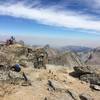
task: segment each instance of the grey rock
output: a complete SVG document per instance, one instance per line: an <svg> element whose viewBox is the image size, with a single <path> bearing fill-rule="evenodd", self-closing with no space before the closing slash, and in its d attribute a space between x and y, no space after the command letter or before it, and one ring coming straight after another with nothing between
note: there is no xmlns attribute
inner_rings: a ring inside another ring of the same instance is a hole
<svg viewBox="0 0 100 100"><path fill-rule="evenodd" d="M93 84L100 85L100 72L99 68L95 67L87 66L76 66L78 67L74 67L75 73L76 76L79 77L80 80L88 82L88 83Z"/></svg>
<svg viewBox="0 0 100 100"><path fill-rule="evenodd" d="M92 68L94 67L88 66L75 66L74 69L77 74L79 74L79 76L83 75L84 74L90 74L94 73L96 69Z"/></svg>
<svg viewBox="0 0 100 100"><path fill-rule="evenodd" d="M54 80L48 80L48 84L50 88L51 88L55 91L62 91L66 90L65 86L59 82Z"/></svg>
<svg viewBox="0 0 100 100"><path fill-rule="evenodd" d="M72 90L73 89L68 89L67 92L71 95L74 100L80 100L79 96L77 92Z"/></svg>
<svg viewBox="0 0 100 100"><path fill-rule="evenodd" d="M84 94L84 93L80 95L80 99L83 100L95 100L88 94Z"/></svg>
<svg viewBox="0 0 100 100"><path fill-rule="evenodd" d="M100 75L93 73L95 74L85 74L80 76L80 79L83 81L85 81L89 83L94 84L100 85L99 82L100 84Z"/></svg>
<svg viewBox="0 0 100 100"><path fill-rule="evenodd" d="M20 73L13 71L9 71L9 77L12 79L17 79L15 78L23 79L23 77Z"/></svg>
<svg viewBox="0 0 100 100"><path fill-rule="evenodd" d="M100 91L100 86L92 84L91 83L90 87L95 90Z"/></svg>
<svg viewBox="0 0 100 100"><path fill-rule="evenodd" d="M10 72L6 70L8 70L7 66L8 67L9 66L4 65L0 65L0 81L5 81L9 79L8 73Z"/></svg>
<svg viewBox="0 0 100 100"><path fill-rule="evenodd" d="M63 94L65 95L61 95L61 97L58 97L57 100L75 100L68 94Z"/></svg>
<svg viewBox="0 0 100 100"><path fill-rule="evenodd" d="M6 71L2 70L0 72L0 81L3 82L13 84L20 84L23 80L24 82L24 78L22 77L23 76L18 73L13 71L8 71L10 70Z"/></svg>
<svg viewBox="0 0 100 100"><path fill-rule="evenodd" d="M0 71L0 81L5 81L9 79L8 72L6 71Z"/></svg>
<svg viewBox="0 0 100 100"><path fill-rule="evenodd" d="M74 100L68 93L64 94L61 93L60 95L54 95L53 97L53 95L47 98L49 99L46 100Z"/></svg>

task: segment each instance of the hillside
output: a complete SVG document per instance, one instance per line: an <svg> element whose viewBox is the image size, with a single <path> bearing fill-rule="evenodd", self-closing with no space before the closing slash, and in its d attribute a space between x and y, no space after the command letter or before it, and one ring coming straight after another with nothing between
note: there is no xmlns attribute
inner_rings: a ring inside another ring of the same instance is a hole
<svg viewBox="0 0 100 100"><path fill-rule="evenodd" d="M88 65L100 65L100 48L97 48L93 49L93 50L86 53L81 54L81 57L84 62Z"/></svg>
<svg viewBox="0 0 100 100"><path fill-rule="evenodd" d="M73 52L66 51L66 52L58 54L58 55L53 57L49 62L51 64L59 65L71 67L78 66L79 65L80 66L85 64L82 62L77 54Z"/></svg>

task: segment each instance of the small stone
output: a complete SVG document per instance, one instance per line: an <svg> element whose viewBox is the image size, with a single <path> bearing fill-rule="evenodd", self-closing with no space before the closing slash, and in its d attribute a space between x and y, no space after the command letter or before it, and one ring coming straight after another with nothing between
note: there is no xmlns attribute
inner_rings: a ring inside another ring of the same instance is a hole
<svg viewBox="0 0 100 100"><path fill-rule="evenodd" d="M90 85L91 88L95 90L100 91L100 86L98 85L92 85L94 84Z"/></svg>
<svg viewBox="0 0 100 100"><path fill-rule="evenodd" d="M3 97L5 95L5 91L4 90L0 88L0 97Z"/></svg>
<svg viewBox="0 0 100 100"><path fill-rule="evenodd" d="M70 89L66 91L71 95L71 97L75 100L80 100L79 96L77 92L72 90L73 89Z"/></svg>
<svg viewBox="0 0 100 100"><path fill-rule="evenodd" d="M81 100L95 100L88 94L81 94L80 97Z"/></svg>
<svg viewBox="0 0 100 100"><path fill-rule="evenodd" d="M48 100L46 96L44 99L44 100Z"/></svg>

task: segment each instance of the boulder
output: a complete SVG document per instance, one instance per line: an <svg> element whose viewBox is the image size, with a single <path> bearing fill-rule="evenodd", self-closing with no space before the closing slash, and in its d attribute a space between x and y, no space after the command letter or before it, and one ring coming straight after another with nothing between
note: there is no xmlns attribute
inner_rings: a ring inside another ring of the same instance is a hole
<svg viewBox="0 0 100 100"><path fill-rule="evenodd" d="M90 87L95 90L100 91L100 86L92 84L91 83Z"/></svg>
<svg viewBox="0 0 100 100"><path fill-rule="evenodd" d="M91 84L95 84L100 85L100 75L99 75L95 73L91 74L85 74L80 76L80 80L85 81Z"/></svg>
<svg viewBox="0 0 100 100"><path fill-rule="evenodd" d="M4 81L9 80L8 72L6 71L0 71L0 81Z"/></svg>
<svg viewBox="0 0 100 100"><path fill-rule="evenodd" d="M22 81L20 82L24 81L24 76L23 78L22 74L18 73L19 72L11 71L8 67L8 66L3 65L1 66L0 64L0 81L3 82L16 84L17 82L19 85L20 81Z"/></svg>
<svg viewBox="0 0 100 100"><path fill-rule="evenodd" d="M65 86L59 82L54 80L48 80L48 83L49 87L55 91L62 91L66 90Z"/></svg>
<svg viewBox="0 0 100 100"><path fill-rule="evenodd" d="M6 70L8 70L8 66L4 65L0 65L0 81L4 81L9 80L9 76L8 75L9 71Z"/></svg>
<svg viewBox="0 0 100 100"><path fill-rule="evenodd" d="M78 67L74 67L74 72L77 77L79 77L80 80L85 81L91 84L95 84L100 85L100 69L96 67L88 66L76 66Z"/></svg>
<svg viewBox="0 0 100 100"><path fill-rule="evenodd" d="M77 75L78 74L80 76L84 74L91 74L96 72L98 70L90 66L75 66L74 69Z"/></svg>
<svg viewBox="0 0 100 100"><path fill-rule="evenodd" d="M77 92L71 89L68 89L67 91L71 96L74 100L80 100L79 96Z"/></svg>
<svg viewBox="0 0 100 100"><path fill-rule="evenodd" d="M15 79L20 78L18 79L23 79L22 75L20 73L13 71L9 71L9 74L8 74L11 79Z"/></svg>
<svg viewBox="0 0 100 100"><path fill-rule="evenodd" d="M69 95L71 94L65 93L67 94L63 93L61 93L59 94L53 95L49 97L46 98L46 100L75 100Z"/></svg>
<svg viewBox="0 0 100 100"><path fill-rule="evenodd" d="M84 94L80 94L80 99L83 100L95 100L88 94L82 93Z"/></svg>

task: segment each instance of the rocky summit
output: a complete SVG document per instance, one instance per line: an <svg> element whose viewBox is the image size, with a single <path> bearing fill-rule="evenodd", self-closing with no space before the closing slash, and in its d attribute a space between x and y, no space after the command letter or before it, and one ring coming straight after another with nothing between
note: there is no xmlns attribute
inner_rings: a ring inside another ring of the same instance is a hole
<svg viewBox="0 0 100 100"><path fill-rule="evenodd" d="M49 48L43 47L36 47L36 48L25 45L19 44L20 43L16 43L12 44L8 44L8 45L3 44L0 48L0 100L100 100L100 71L98 67L95 67L91 65L86 66L88 65L74 52L72 51L68 52L70 51L63 52L53 48L47 47Z"/></svg>

